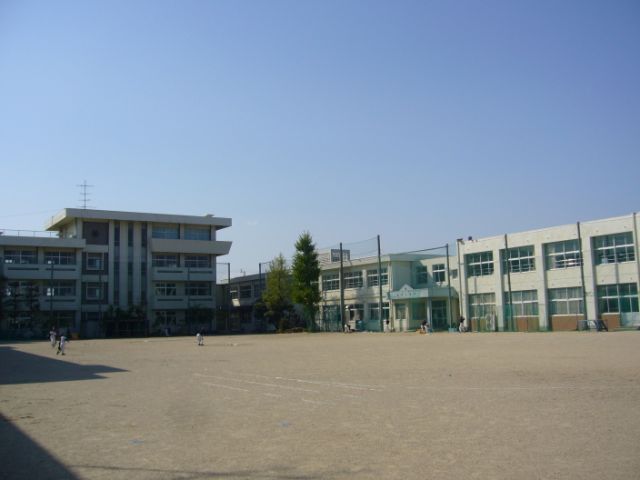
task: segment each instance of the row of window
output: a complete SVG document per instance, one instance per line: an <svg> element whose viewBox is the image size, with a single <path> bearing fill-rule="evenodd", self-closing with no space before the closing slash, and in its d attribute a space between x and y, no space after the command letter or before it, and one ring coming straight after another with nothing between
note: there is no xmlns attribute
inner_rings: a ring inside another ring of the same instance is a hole
<svg viewBox="0 0 640 480"><path fill-rule="evenodd" d="M345 309L347 313L346 319L356 321L365 319L365 313L364 304L345 304ZM327 322L335 321L339 318L340 310L339 305L325 305L322 309L322 319ZM378 303L367 303L368 313L368 319L372 321L380 320L379 311L380 311ZM383 316L383 320L389 319L389 310L390 312L389 302L383 302L382 306Z"/></svg>
<svg viewBox="0 0 640 480"><path fill-rule="evenodd" d="M260 293L259 290L260 290L258 285L245 284L238 286L232 286L230 291L230 295L232 299L249 299L253 297L253 296L258 297Z"/></svg>
<svg viewBox="0 0 640 480"><path fill-rule="evenodd" d="M180 255L176 254L161 254L163 253L155 254L152 254L152 265L155 267L180 267ZM211 257L208 255L185 255L184 260L184 267L189 268L211 268Z"/></svg>
<svg viewBox="0 0 640 480"><path fill-rule="evenodd" d="M618 313L639 312L637 284L633 283L623 284L602 285L597 287L598 310L600 314L609 313ZM554 315L577 315L584 314L584 304L583 291L581 287L570 287L566 288L548 289L549 314ZM537 290L517 291L504 293L504 303L507 308L511 308L511 313L514 317L521 316L538 316L538 305ZM490 293L469 295L470 317L475 318L485 318L496 313L495 293Z"/></svg>
<svg viewBox="0 0 640 480"><path fill-rule="evenodd" d="M211 282L190 282L185 285L185 291L184 295L189 296L211 296ZM178 296L177 283L173 282L156 282L154 286L155 295L159 297L165 297Z"/></svg>
<svg viewBox="0 0 640 480"><path fill-rule="evenodd" d="M376 269L367 270L367 286L370 287L383 286L388 284L388 276L387 267L383 267L381 270L382 274L378 276L378 270ZM354 288L362 288L364 284L362 271L350 271L343 274L344 286L345 289ZM322 274L322 291L339 290L340 288L339 273L332 274Z"/></svg>
<svg viewBox="0 0 640 480"><path fill-rule="evenodd" d="M632 232L600 236L592 238L594 260L596 265L611 263L618 263L635 261L635 252ZM546 270L563 269L582 266L583 262L582 254L578 239L544 244L544 256ZM513 273L529 272L536 270L534 245L500 250L503 271ZM494 264L493 251L465 255L468 277L493 275L494 271Z"/></svg>
<svg viewBox="0 0 640 480"><path fill-rule="evenodd" d="M180 225L154 225L152 228L152 238L161 239L180 239ZM206 226L201 227L195 226L185 226L184 231L184 239L189 240L204 240L211 241L211 228Z"/></svg>

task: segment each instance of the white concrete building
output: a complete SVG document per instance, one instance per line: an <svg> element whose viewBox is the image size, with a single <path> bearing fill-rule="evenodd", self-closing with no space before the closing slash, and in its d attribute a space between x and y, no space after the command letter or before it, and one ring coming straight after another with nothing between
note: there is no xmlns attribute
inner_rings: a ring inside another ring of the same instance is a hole
<svg viewBox="0 0 640 480"><path fill-rule="evenodd" d="M179 330L198 328L215 329L213 314L215 307L216 257L229 253L231 242L217 241L217 230L231 226L231 219L211 216L194 216L80 209L65 209L49 221L45 229L52 233L52 237L18 234L12 235L7 230L0 237L0 275L4 280L2 329L6 331L33 321L30 317L36 314L43 320L83 336L115 336L148 334L167 327Z"/></svg>

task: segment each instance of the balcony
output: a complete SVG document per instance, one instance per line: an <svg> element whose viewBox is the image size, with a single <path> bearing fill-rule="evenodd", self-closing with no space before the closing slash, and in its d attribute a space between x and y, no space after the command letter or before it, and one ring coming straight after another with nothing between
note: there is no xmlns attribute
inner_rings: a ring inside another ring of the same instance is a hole
<svg viewBox="0 0 640 480"><path fill-rule="evenodd" d="M6 263L1 265L0 271L10 280L48 280L52 278L52 266L48 264L28 264ZM80 265L53 265L53 278L57 280L75 280L79 278L80 274Z"/></svg>
<svg viewBox="0 0 640 480"><path fill-rule="evenodd" d="M211 282L215 281L215 269L210 267L209 268L165 267L152 267L152 280L157 281L179 281L183 282L190 281L194 282L199 281L206 281Z"/></svg>

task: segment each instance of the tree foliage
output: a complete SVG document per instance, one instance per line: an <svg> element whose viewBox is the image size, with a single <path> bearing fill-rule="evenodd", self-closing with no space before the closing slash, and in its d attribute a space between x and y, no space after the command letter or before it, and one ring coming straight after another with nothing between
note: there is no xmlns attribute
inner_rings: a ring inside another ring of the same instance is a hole
<svg viewBox="0 0 640 480"><path fill-rule="evenodd" d="M280 331L284 330L287 326L287 314L291 308L291 275L285 259L281 253L280 255L270 262L270 268L266 278L266 284L265 289L262 295L262 299L266 308L265 317L275 324Z"/></svg>
<svg viewBox="0 0 640 480"><path fill-rule="evenodd" d="M308 330L312 329L313 323L321 297L318 285L318 281L320 273L320 267L318 259L318 255L315 245L309 232L303 232L298 239L295 245L296 252L294 256L292 268L292 300L302 306Z"/></svg>

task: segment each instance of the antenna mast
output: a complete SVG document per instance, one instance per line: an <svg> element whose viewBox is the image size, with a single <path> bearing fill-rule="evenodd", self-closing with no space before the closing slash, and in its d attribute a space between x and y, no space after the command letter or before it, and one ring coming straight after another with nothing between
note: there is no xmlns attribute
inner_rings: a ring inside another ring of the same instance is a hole
<svg viewBox="0 0 640 480"><path fill-rule="evenodd" d="M93 185L88 185L85 179L82 184L80 184L76 186L80 188L81 199L80 197L81 206L83 209L87 209L88 204L90 201L88 189L93 187Z"/></svg>

